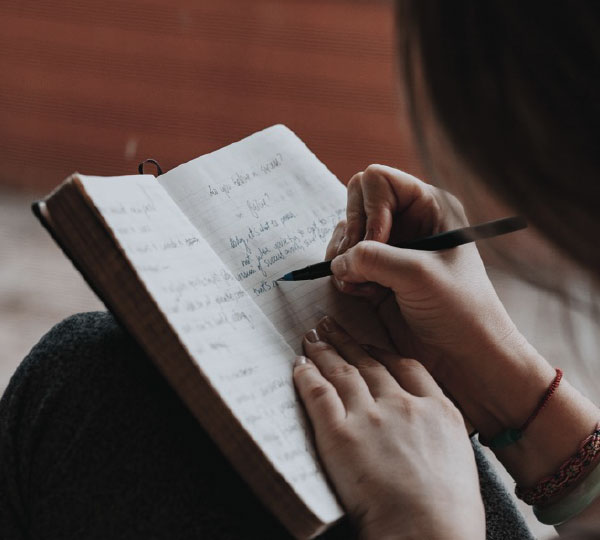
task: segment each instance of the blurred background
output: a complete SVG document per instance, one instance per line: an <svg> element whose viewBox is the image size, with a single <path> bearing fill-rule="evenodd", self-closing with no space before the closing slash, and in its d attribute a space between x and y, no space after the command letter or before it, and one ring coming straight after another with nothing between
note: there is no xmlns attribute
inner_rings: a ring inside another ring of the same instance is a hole
<svg viewBox="0 0 600 540"><path fill-rule="evenodd" d="M97 175L137 174L137 164L149 156L158 160L164 171L275 123L283 123L295 131L340 179L345 180L372 162L388 163L419 174L416 155L400 115L395 89L392 2L348 0L221 0L217 2L202 0L111 0L79 2L74 0L4 0L0 5L3 30L0 40L0 161L0 246L3 262L0 271L0 392L20 359L47 329L72 312L103 308L30 213L30 202L46 194L73 171Z"/></svg>
<svg viewBox="0 0 600 540"><path fill-rule="evenodd" d="M23 356L52 325L74 312L104 308L34 218L28 207L74 171L98 175L135 174L139 162L151 156L166 170L278 122L290 126L343 182L370 163L386 163L419 176L423 173L396 93L397 79L393 49L393 2L386 0L192 0L89 0L83 3L73 0L3 0L0 9L3 30L0 39L0 242L0 394ZM508 309L525 335L554 363L566 369L572 379L597 400L597 389L586 387L591 368L575 360L565 332L574 337L582 357L597 351L595 327L586 313L566 313L570 323L565 327L565 308L555 298L492 268L492 278ZM551 531L530 521L540 538L548 537Z"/></svg>

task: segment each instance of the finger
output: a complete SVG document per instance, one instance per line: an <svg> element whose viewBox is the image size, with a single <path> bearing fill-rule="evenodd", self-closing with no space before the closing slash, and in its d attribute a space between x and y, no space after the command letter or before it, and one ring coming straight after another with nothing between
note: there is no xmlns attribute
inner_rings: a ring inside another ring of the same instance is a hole
<svg viewBox="0 0 600 540"><path fill-rule="evenodd" d="M372 396L377 399L387 394L397 393L399 390L398 384L390 373L383 364L374 360L332 317L324 317L318 324L317 329L321 336L331 344L346 361L356 367L367 385Z"/></svg>
<svg viewBox="0 0 600 540"><path fill-rule="evenodd" d="M306 357L296 357L293 373L294 382L311 422L316 430L329 425L333 422L343 420L347 414L340 397L331 383L322 375L317 367Z"/></svg>
<svg viewBox="0 0 600 540"><path fill-rule="evenodd" d="M337 352L332 345L322 340L317 330L313 329L307 333L303 341L304 352L314 363L322 374L335 388L344 405L346 410L363 408L366 404L374 402L365 381L358 372L357 368L345 361Z"/></svg>
<svg viewBox="0 0 600 540"><path fill-rule="evenodd" d="M363 198L363 205L366 216L366 232L364 238L366 240L373 240L386 243L389 239L392 226L394 213L398 208L398 202L387 175L383 173L387 169L377 165L370 165L364 172L361 182Z"/></svg>
<svg viewBox="0 0 600 540"><path fill-rule="evenodd" d="M346 228L346 220L341 220L336 226L326 250L325 260L330 260L334 258L338 253L340 244L344 237ZM333 277L332 281L334 285L338 290L343 291L344 287L344 282Z"/></svg>
<svg viewBox="0 0 600 540"><path fill-rule="evenodd" d="M411 240L421 236L426 236L449 228L447 222L454 213L453 206L448 206L449 199L443 195L450 195L430 185L411 175L390 167L379 165L371 165L365 169L361 183L367 220L366 228L373 231L365 236L366 241L370 239L389 242L393 239L394 242ZM379 229L382 236L378 237Z"/></svg>
<svg viewBox="0 0 600 540"><path fill-rule="evenodd" d="M334 258L337 254L340 243L344 236L346 224L346 220L342 220L335 227L330 240L326 249L325 260L330 260Z"/></svg>
<svg viewBox="0 0 600 540"><path fill-rule="evenodd" d="M346 217L347 222L344 237L340 244L338 253L342 253L360 241L364 235L366 218L364 208L361 182L362 172L353 176L349 182L347 188L347 200Z"/></svg>
<svg viewBox="0 0 600 540"><path fill-rule="evenodd" d="M444 397L443 391L423 365L416 360L402 357L398 355L373 346L367 346L366 348L371 355L377 360L382 363L396 380L405 390L418 397Z"/></svg>
<svg viewBox="0 0 600 540"><path fill-rule="evenodd" d="M331 269L335 278L346 282L359 283L370 281L392 289L397 292L404 286L413 286L417 281L421 283L431 270L437 258L436 252L423 252L414 250L397 248L377 242L369 241L362 241L342 255L338 255L332 262Z"/></svg>
<svg viewBox="0 0 600 540"><path fill-rule="evenodd" d="M432 186L409 174L391 167L377 164L367 166L363 174L370 179L379 179L378 185L381 190L385 189L388 198L395 201L395 207L393 211L402 212L409 208L413 203L419 199L425 199L431 202L432 190ZM387 188L383 188L383 182L387 184ZM363 192L365 187L365 183L363 178Z"/></svg>

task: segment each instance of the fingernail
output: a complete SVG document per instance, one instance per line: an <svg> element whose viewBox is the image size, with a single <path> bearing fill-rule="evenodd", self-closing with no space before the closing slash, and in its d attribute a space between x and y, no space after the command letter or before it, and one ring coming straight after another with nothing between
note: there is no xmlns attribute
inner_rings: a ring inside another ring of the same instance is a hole
<svg viewBox="0 0 600 540"><path fill-rule="evenodd" d="M331 317L327 316L322 319L320 324L324 329L327 332L335 332L336 328L336 325L334 321Z"/></svg>
<svg viewBox="0 0 600 540"><path fill-rule="evenodd" d="M343 290L345 283L345 282L336 278L334 278L336 285L339 288L337 289Z"/></svg>
<svg viewBox="0 0 600 540"><path fill-rule="evenodd" d="M304 356L297 356L295 359L294 363L294 367L297 367L308 363L308 361L306 357Z"/></svg>
<svg viewBox="0 0 600 540"><path fill-rule="evenodd" d="M333 259L331 265L331 269L333 273L337 276L342 276L346 274L347 270L347 265L346 256L340 255Z"/></svg>
<svg viewBox="0 0 600 540"><path fill-rule="evenodd" d="M311 343L315 343L319 341L320 339L318 334L316 330L312 329L308 332L307 332L305 336L307 340Z"/></svg>
<svg viewBox="0 0 600 540"><path fill-rule="evenodd" d="M344 236L339 245L337 253L340 254L344 252L347 248L350 242L349 238L346 236Z"/></svg>

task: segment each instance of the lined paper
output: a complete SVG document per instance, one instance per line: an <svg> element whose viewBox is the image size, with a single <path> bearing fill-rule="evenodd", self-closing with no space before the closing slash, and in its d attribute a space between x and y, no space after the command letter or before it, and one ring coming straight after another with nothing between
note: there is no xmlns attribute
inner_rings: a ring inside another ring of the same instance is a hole
<svg viewBox="0 0 600 540"><path fill-rule="evenodd" d="M325 524L334 521L342 515L342 511L328 485L315 455L291 378L294 352L256 303L258 296L245 287L236 274L217 254L205 238L181 211L153 176L144 175L114 178L80 177L86 191L110 228L147 289L184 345L244 427L306 504ZM271 313L286 313L280 300L273 303Z"/></svg>
<svg viewBox="0 0 600 540"><path fill-rule="evenodd" d="M359 342L381 345L388 344L372 308L363 300L345 297L333 289L329 279L301 282L275 282L277 278L292 270L323 260L326 246L338 221L345 216L346 189L292 131L281 124L257 133L241 141L186 163L159 177L159 181L210 245L228 269L289 345L297 352L301 352L301 337L325 314L333 315Z"/></svg>

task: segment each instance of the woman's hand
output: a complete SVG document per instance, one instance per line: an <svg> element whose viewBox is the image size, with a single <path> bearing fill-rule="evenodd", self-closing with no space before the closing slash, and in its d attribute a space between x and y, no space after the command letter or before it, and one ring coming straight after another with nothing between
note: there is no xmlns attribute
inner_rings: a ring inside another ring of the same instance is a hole
<svg viewBox="0 0 600 540"><path fill-rule="evenodd" d="M314 429L317 450L345 508L357 524L361 538L470 538L485 538L485 520L474 456L461 415L420 363L384 351L371 349L369 354L330 318L324 318L315 330L308 333L303 344L308 361L295 365L294 380Z"/></svg>
<svg viewBox="0 0 600 540"><path fill-rule="evenodd" d="M520 334L506 312L486 274L482 261L474 244L437 252L400 249L387 244L436 233L466 225L467 221L460 203L452 196L400 171L379 165L373 165L351 179L348 188L347 221L336 228L327 251L327 258L334 258L332 265L335 281L343 292L370 297L378 306L378 312L400 355L418 359L452 397L475 428L488 440L507 428L522 425L536 405L555 375L555 371ZM537 437L535 424L519 443L498 451L497 455L518 482L527 486L553 471L570 453L555 441L564 440L567 446L594 427L593 409L568 396L567 384L563 382L563 388L554 399L555 407L564 398L563 412L567 410L571 401L587 411L579 424L574 421L564 423L575 434L558 437L553 427L550 435ZM554 452L548 452L548 439L552 435ZM543 427L543 419L535 423ZM545 459L538 458L541 450Z"/></svg>
<svg viewBox="0 0 600 540"><path fill-rule="evenodd" d="M377 304L379 314L400 354L419 359L462 405L464 395L479 403L495 384L498 371L504 369L506 356L524 359L533 354L530 346L517 330L496 294L474 244L469 244L445 251L431 252L394 248L391 244L454 229L468 224L461 204L453 196L400 171L380 165L371 165L365 171L354 176L348 184L347 221L337 225L325 257L334 259L332 265L336 285L342 292L368 297Z"/></svg>

